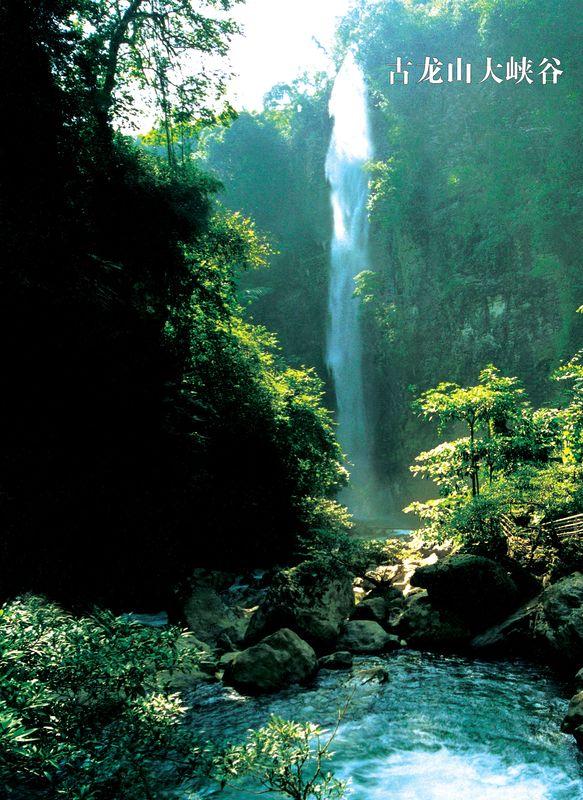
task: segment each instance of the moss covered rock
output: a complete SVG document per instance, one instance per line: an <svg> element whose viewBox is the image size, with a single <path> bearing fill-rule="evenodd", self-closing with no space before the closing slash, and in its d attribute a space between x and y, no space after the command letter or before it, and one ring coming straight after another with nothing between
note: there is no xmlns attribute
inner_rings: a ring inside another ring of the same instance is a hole
<svg viewBox="0 0 583 800"><path fill-rule="evenodd" d="M335 562L320 560L316 562L306 562L292 569L281 571L276 577L265 599L251 619L245 640L251 644L258 641L266 635L283 627L289 628L318 649L327 647L337 639L344 621L349 617L354 606L352 575Z"/></svg>
<svg viewBox="0 0 583 800"><path fill-rule="evenodd" d="M295 683L302 683L312 675L317 667L317 658L311 646L289 629L283 629L265 638L258 644L240 652L225 665L224 683L246 694L256 694L273 692Z"/></svg>

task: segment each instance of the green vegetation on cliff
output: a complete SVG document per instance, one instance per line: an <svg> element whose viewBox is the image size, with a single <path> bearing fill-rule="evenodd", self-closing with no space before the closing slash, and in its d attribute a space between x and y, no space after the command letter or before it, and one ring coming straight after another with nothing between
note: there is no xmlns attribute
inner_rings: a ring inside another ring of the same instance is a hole
<svg viewBox="0 0 583 800"><path fill-rule="evenodd" d="M578 238L582 229L581 164L578 3L566 0L551 5L540 0L481 2L369 2L362 0L340 25L337 53L340 62L347 46L355 48L369 88L375 157L370 165L371 262L364 265L355 287L362 300L365 344L365 382L378 471L394 485L405 480L406 468L418 450L430 444L429 430L410 411L411 396L443 381L468 382L488 363L495 363L505 374L520 375L534 403L554 403L557 392L547 378L579 345L583 320L572 313L581 301L582 286ZM233 174L235 163L245 167L224 194L227 205L254 215L262 230L273 233L280 253L270 273L253 278L263 290L248 311L279 333L287 357L309 359L321 369L325 344L327 259L331 234L331 217L325 201L326 112L330 87L320 78L277 89L262 114L244 116L207 148L207 162L220 178ZM438 56L445 65L460 57L474 66L473 83L418 84L416 71L408 86L389 84L389 69L398 56L422 65L426 56ZM532 60L534 81L481 82L488 56L496 63L524 57ZM556 85L543 85L536 75L542 58L559 57L563 73ZM294 234L294 221L301 220L303 235ZM287 202L293 199L295 213L291 216Z"/></svg>
<svg viewBox="0 0 583 800"><path fill-rule="evenodd" d="M553 532L552 521L583 512L583 373L580 352L554 372L554 380L567 383L562 402L557 408L534 408L528 400L524 389L516 378L506 378L492 365L481 371L478 385L465 388L449 381L424 392L414 406L421 417L437 423L438 431L464 434L417 456L411 470L413 474L432 481L440 495L435 499L411 504L407 510L418 514L425 524L424 535L442 540L449 537L466 550L480 552L496 558L505 558L510 552L542 573L553 569L563 572L582 568L583 550L578 537L562 542Z"/></svg>

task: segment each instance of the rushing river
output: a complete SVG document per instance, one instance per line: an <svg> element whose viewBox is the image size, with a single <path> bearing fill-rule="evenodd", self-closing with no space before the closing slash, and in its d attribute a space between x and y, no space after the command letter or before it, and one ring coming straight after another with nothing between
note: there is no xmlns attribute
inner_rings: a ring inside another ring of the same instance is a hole
<svg viewBox="0 0 583 800"><path fill-rule="evenodd" d="M349 797L353 800L583 800L583 757L571 737L560 733L560 723L568 705L561 688L546 670L520 662L491 662L405 651L383 658L362 658L355 669L383 665L391 676L387 683L368 682L345 672L322 671L310 688L295 687L277 695L246 700L234 691L215 685L202 686L192 697L193 723L213 741L240 740L249 728L262 726L272 714L299 721L312 721L328 727L334 726L336 710L343 706L356 685L348 711L334 743L333 770L338 777L351 778ZM239 800L253 796L241 790L228 790L220 795L208 786L199 796Z"/></svg>

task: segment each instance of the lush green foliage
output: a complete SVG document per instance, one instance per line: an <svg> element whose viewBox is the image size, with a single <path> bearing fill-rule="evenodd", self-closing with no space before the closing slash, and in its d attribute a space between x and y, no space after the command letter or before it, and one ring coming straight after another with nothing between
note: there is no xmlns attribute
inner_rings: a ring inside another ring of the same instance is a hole
<svg viewBox="0 0 583 800"><path fill-rule="evenodd" d="M333 800L344 796L344 784L323 767L331 756L330 747L333 737L315 726L274 719L264 728L250 734L247 742L222 749L215 743L203 742L187 720L187 708L181 695L171 689L173 673L193 673L205 655L190 635L174 628L152 629L99 610L89 617L75 617L40 597L28 597L6 604L0 612L0 783L8 790L41 800L65 797L71 800L148 800L175 797L177 791L187 792L200 784L242 782L251 792L267 787L297 800Z"/></svg>
<svg viewBox="0 0 583 800"><path fill-rule="evenodd" d="M363 577L368 571L382 564L393 563L402 559L408 546L397 538L383 539L358 538L353 534L345 532L337 533L324 528L311 531L300 539L300 547L298 553L303 562L293 572L300 575L313 576L324 586L328 576L331 580L343 570L351 575Z"/></svg>
<svg viewBox="0 0 583 800"><path fill-rule="evenodd" d="M32 796L52 798L61 796L77 800L109 800L113 797L141 798L170 796L164 791L197 768L201 756L192 735L180 728L186 709L180 695L165 689L158 673L193 670L202 654L189 644L188 636L175 629L159 630L146 628L99 610L91 617L76 618L40 598L29 597L6 604L0 615L0 782L14 790L28 788ZM169 759L163 770L160 762Z"/></svg>
<svg viewBox="0 0 583 800"><path fill-rule="evenodd" d="M294 800L340 800L346 796L347 782L336 779L325 767L325 762L333 756L330 750L336 731L330 733L310 723L301 724L273 717L265 727L251 733L245 743L231 747L215 763L215 775L224 787L236 781L249 777L267 792L277 792Z"/></svg>
<svg viewBox="0 0 583 800"><path fill-rule="evenodd" d="M419 414L430 420L437 419L439 431L458 431L461 424L466 428L470 435L442 443L429 452L420 453L411 469L414 474L431 480L439 490L439 498L411 504L406 510L418 514L424 522L426 535L457 540L466 548L483 550L498 556L507 554L509 546L520 546L512 541L512 519L520 521L513 534L542 544L540 525L583 510L583 464L581 456L583 412L577 368L578 358L559 369L556 378L576 379L563 407L534 409L527 400L523 389L515 378L505 378L493 367L482 370L477 386L465 388L449 383L423 393L415 405ZM546 541L547 546L557 547L557 542Z"/></svg>

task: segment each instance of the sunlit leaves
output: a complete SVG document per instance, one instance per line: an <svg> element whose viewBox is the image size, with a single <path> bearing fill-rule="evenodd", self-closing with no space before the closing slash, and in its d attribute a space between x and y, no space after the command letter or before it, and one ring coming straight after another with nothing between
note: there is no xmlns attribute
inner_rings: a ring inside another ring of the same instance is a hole
<svg viewBox="0 0 583 800"><path fill-rule="evenodd" d="M184 761L183 770L191 771L192 737L184 739L181 726L187 708L180 696L156 689L157 673L194 670L204 653L181 645L183 634L177 629L149 629L104 611L96 611L92 617L76 617L38 597L29 597L6 604L0 617L0 780L7 785L30 786L57 795L105 800L118 792L129 800L146 798L145 785L155 786L159 797L165 797L165 779L157 777L159 761L171 747Z"/></svg>
<svg viewBox="0 0 583 800"><path fill-rule="evenodd" d="M268 792L278 792L293 800L340 800L346 796L347 782L336 779L324 765L332 756L330 749L334 734L310 723L298 723L273 716L265 727L251 732L244 743L232 747L215 760L214 771L215 777L225 786L248 776Z"/></svg>
<svg viewBox="0 0 583 800"><path fill-rule="evenodd" d="M418 412L427 419L437 421L439 431L464 424L470 436L442 442L431 450L420 454L411 468L413 474L432 481L441 494L438 499L413 503L405 510L419 515L428 535L441 539L448 537L460 540L467 546L476 547L480 540L498 554L504 549L500 520L502 515L516 512L531 518L535 524L546 518L579 510L582 498L576 483L580 480L581 420L576 393L567 407L533 409L517 379L505 377L491 365L482 371L477 386L463 388L454 383L445 383L423 393L415 405ZM573 378L572 363L565 368L567 378Z"/></svg>

